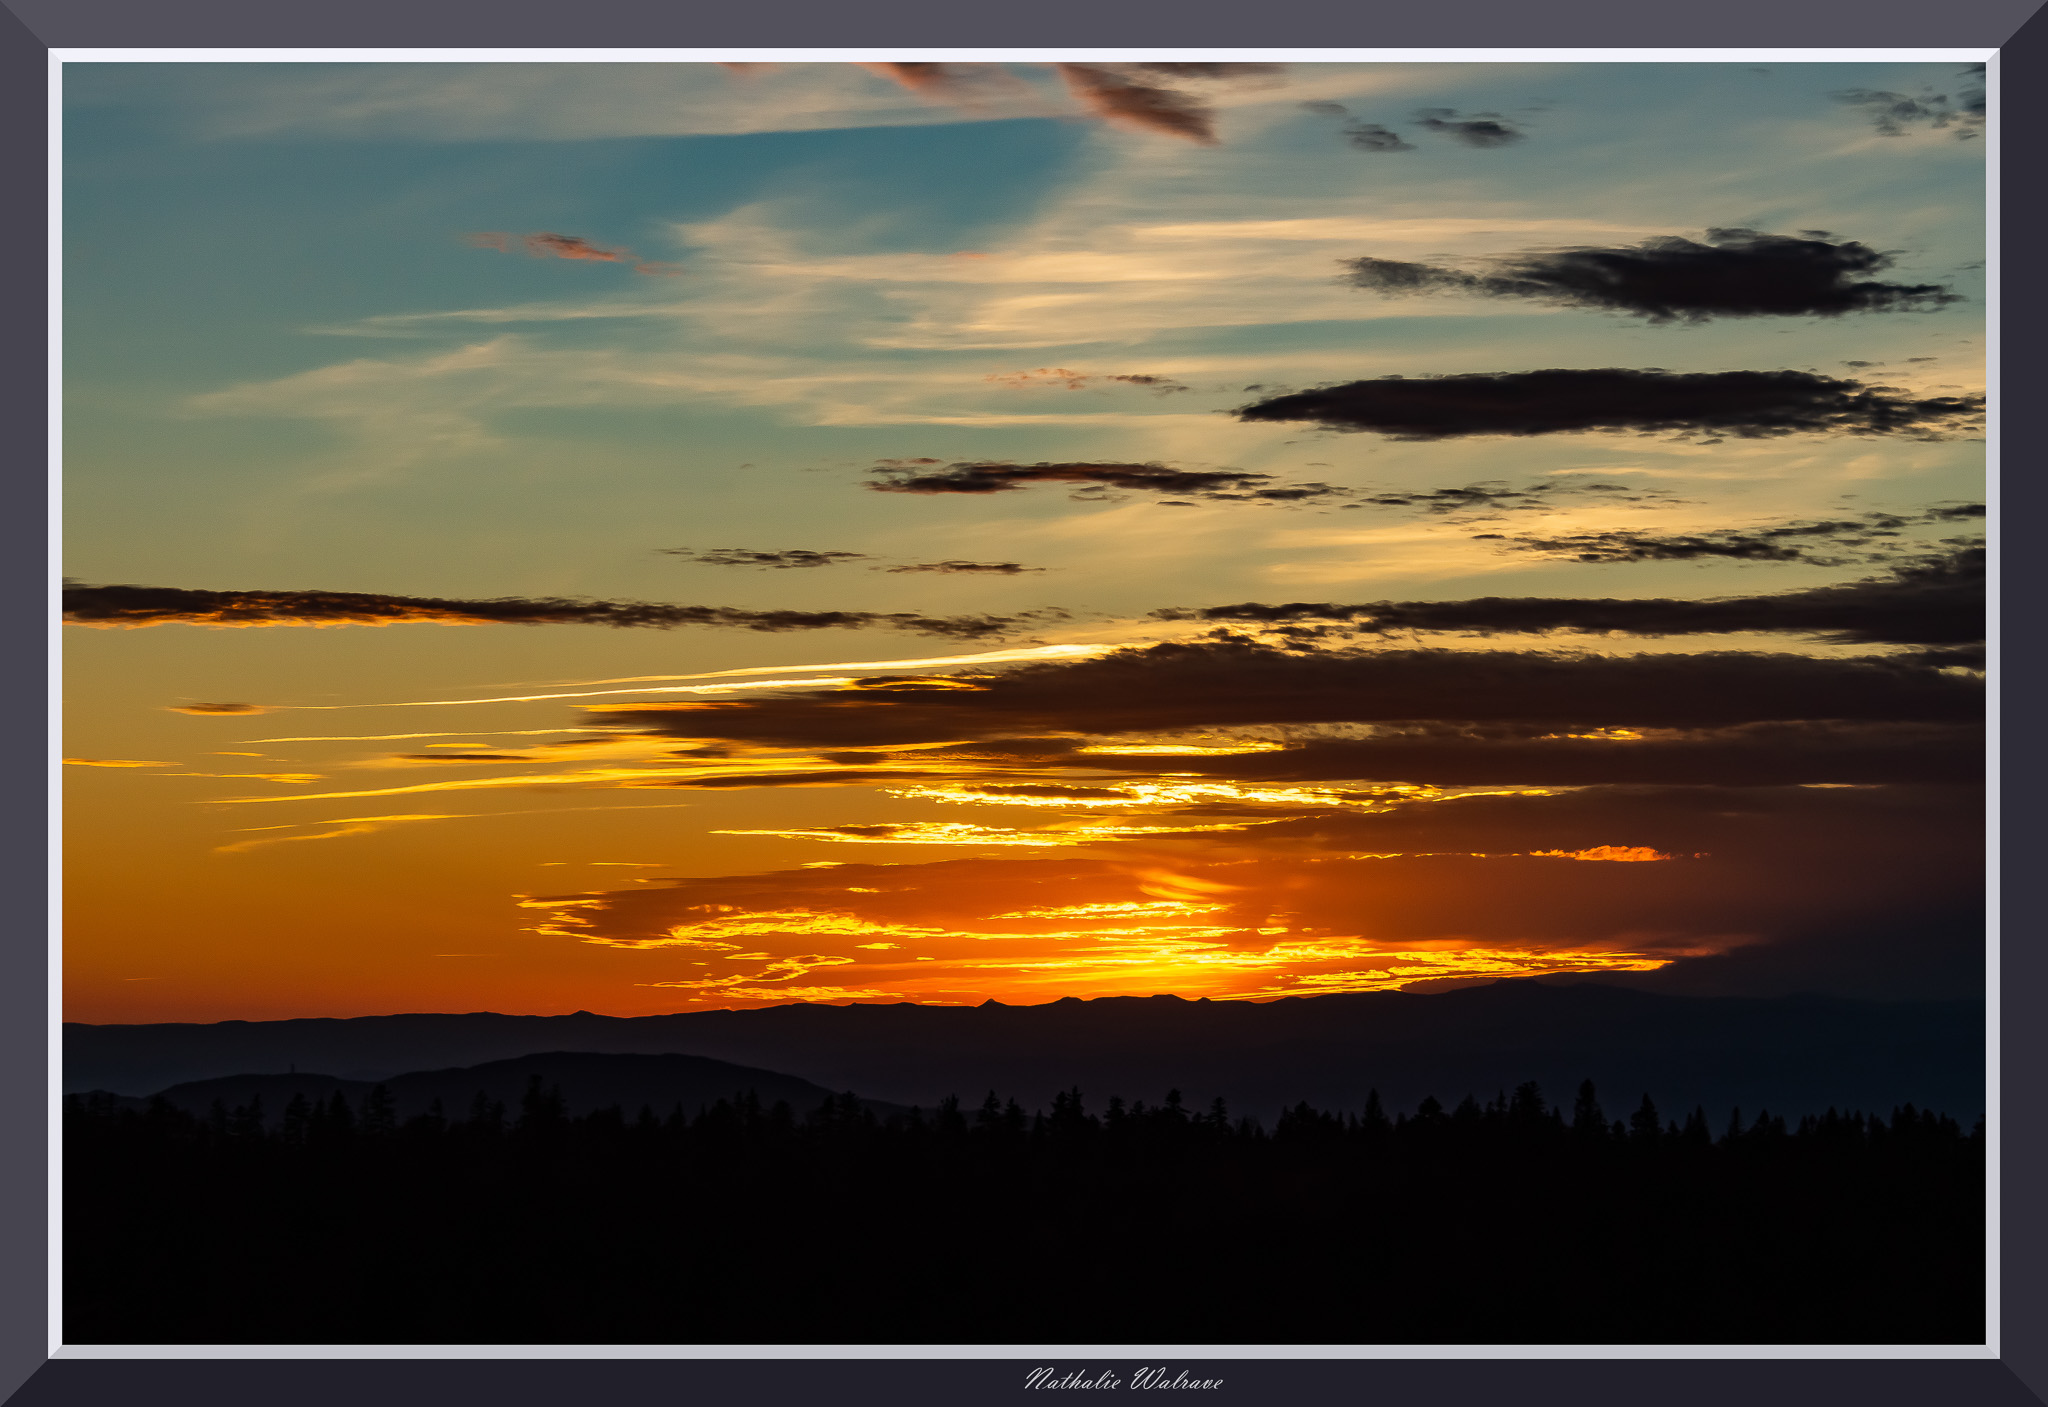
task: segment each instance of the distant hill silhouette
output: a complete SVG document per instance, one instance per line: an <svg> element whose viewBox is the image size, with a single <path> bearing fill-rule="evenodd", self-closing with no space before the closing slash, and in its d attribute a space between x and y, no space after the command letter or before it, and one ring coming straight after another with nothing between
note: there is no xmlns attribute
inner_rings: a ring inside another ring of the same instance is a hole
<svg viewBox="0 0 2048 1407"><path fill-rule="evenodd" d="M1340 994L1263 1003L1190 1001L1170 996L1072 999L1034 1006L807 1005L615 1019L586 1012L550 1017L488 1013L65 1028L65 1088L144 1095L186 1082L301 1068L359 1081L509 1060L542 1052L682 1053L778 1072L821 1087L929 1109L950 1093L972 1102L991 1089L1038 1108L1074 1085L1093 1097L1157 1098L1170 1088L1201 1104L1220 1096L1238 1113L1268 1119L1298 1100L1331 1109L1357 1109L1374 1086L1390 1108L1414 1107L1424 1096L1488 1095L1533 1079L1557 1095L1589 1077L1618 1099L1649 1091L1664 1108L1767 1108L1786 1115L1912 1103L1972 1122L1984 1109L1984 1013L1981 1001L1879 1002L1807 996L1768 999L1672 996L1592 984L1556 985L1520 980L1438 994Z"/></svg>
<svg viewBox="0 0 2048 1407"><path fill-rule="evenodd" d="M752 1091L764 1106L787 1101L798 1114L814 1110L837 1093L796 1077L687 1054L550 1052L466 1067L410 1072L382 1081L348 1080L317 1073L243 1074L177 1084L159 1092L173 1107L202 1116L217 1102L230 1111L260 1099L266 1127L275 1127L294 1095L315 1102L329 1100L338 1092L357 1108L378 1082L384 1085L399 1120L427 1113L437 1100L448 1117L466 1117L478 1097L501 1105L516 1117L532 1079L561 1094L563 1111L574 1118L616 1105L630 1118L644 1105L663 1118L679 1106L686 1116ZM860 1101L880 1117L907 1110L877 1101ZM128 1098L124 1103L138 1107L148 1101Z"/></svg>

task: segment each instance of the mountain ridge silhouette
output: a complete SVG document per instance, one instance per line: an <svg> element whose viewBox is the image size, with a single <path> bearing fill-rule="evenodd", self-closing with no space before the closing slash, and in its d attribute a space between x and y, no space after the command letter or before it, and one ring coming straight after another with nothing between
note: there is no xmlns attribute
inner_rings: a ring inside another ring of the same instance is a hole
<svg viewBox="0 0 2048 1407"><path fill-rule="evenodd" d="M395 1117L401 1120L428 1113L437 1101L448 1118L468 1117L478 1097L502 1106L505 1117L516 1120L532 1080L561 1097L561 1112L574 1118L615 1106L630 1118L644 1105L663 1118L679 1106L687 1118L723 1099L731 1101L751 1092L766 1106L785 1101L801 1116L841 1093L789 1075L686 1054L668 1053L599 1053L558 1051L531 1054L472 1066L406 1072L381 1080L351 1080L315 1072L234 1075L176 1084L153 1094L187 1113L207 1115L216 1101L228 1111L260 1101L264 1127L275 1128L292 1097L320 1103L340 1094L356 1110L380 1084L391 1100ZM879 1117L908 1112L903 1106L877 1101L859 1101ZM116 1096L120 1104L143 1108L150 1100Z"/></svg>
<svg viewBox="0 0 2048 1407"><path fill-rule="evenodd" d="M991 1089L1034 1108L1076 1085L1094 1102L1113 1095L1156 1100L1171 1088L1200 1103L1222 1096L1236 1112L1265 1118L1302 1099L1322 1108L1358 1108L1372 1088L1393 1108L1540 1082L1555 1099L1589 1077L1616 1103L1651 1093L1662 1108L1760 1108L1791 1115L1834 1107L1879 1109L1910 1102L1970 1121L1984 1110L1984 1004L1974 1001L1883 1002L1820 996L1762 998L1677 996L1595 984L1551 984L1520 980L1433 994L1332 994L1259 1003L1123 996L1030 1005L807 1004L636 1017L424 1013L279 1021L65 1026L65 1088L141 1096L191 1081L305 1069L363 1082L548 1052L693 1054L891 1103L929 1108L950 1094L973 1103Z"/></svg>

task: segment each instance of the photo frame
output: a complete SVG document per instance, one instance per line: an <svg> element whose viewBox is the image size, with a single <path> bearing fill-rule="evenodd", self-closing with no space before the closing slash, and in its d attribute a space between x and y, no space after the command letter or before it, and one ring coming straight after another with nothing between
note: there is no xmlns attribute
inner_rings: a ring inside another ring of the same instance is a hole
<svg viewBox="0 0 2048 1407"><path fill-rule="evenodd" d="M1635 1400L1645 1393L1719 1401L1738 1391L1786 1401L1851 1392L1876 1400L2026 1401L2042 1381L2028 1310L2040 1304L2038 1221L2016 1194L2041 1151L2017 1120L2002 1132L2001 1209L2007 1244L2002 1260L2000 1361L1879 1362L1850 1355L1827 1361L1578 1361L1540 1356L1485 1360L1443 1358L1370 1361L1172 1358L1172 1367L1225 1380L1253 1401L1314 1401L1363 1388L1395 1399L1566 1392L1587 1400ZM803 1360L764 1350L757 1356L680 1363L656 1360L519 1361L503 1356L366 1360L226 1358L183 1350L148 1359L97 1362L56 1353L18 1391L23 1403L88 1401L167 1390L254 1399L259 1395L497 1392L520 1399L565 1391L687 1390L712 1401L757 1394L793 1400L855 1392L892 1400L943 1400L1024 1389L1035 1360ZM53 13L30 16L29 29L56 48L148 47L174 42L160 14L123 19L109 5L75 21ZM2008 131L2022 132L2033 117L2022 81L2037 42L2007 14L1970 22L2010 30L1987 41L2002 52ZM201 13L178 15L183 45L341 43L332 29L297 41L276 30L253 36L237 18ZM2006 1110L2041 1058L2023 1019L1993 1025L2003 1046ZM1998 999L2010 1014L2039 990L2039 960L2009 944L2000 951ZM6 1023L7 1039L21 1043L7 1078L47 1058L46 1022L41 1015ZM24 1210L22 1243L35 1245L44 1225L37 1167L29 1169L32 1196L10 1198L9 1211ZM2002 267L2004 307L2023 306L2031 276L2012 258ZM19 1123L30 1126L47 1106L50 1085L38 1077L24 1087ZM2010 522L2038 489L2006 480L2000 501ZM2028 196L2005 191L2006 229L2020 228ZM31 1366L50 1351L31 1332L18 1361ZM2028 353L2009 339L2001 366L2024 369ZM2031 587L2024 577L2008 580L2005 601L2024 602ZM2025 768L2025 751L2007 739L2004 766ZM41 72L42 55L20 44L25 71ZM2007 676L2026 688L2026 664L2007 659ZM224 22L248 38L224 40L206 27ZM2008 820L2003 844L2014 847L2028 831ZM19 814L26 836L41 830L41 815ZM1646 32L1628 35L1629 44L1655 47L1660 39ZM391 44L366 35L351 46L383 50ZM26 548L11 560L25 572L37 553ZM1138 1361L1104 1355L1097 1361L1135 1369ZM2001 431L2024 441L2030 430L2007 423ZM43 1283L32 1277L20 1287L32 1300ZM13 988L39 996L46 987L24 981ZM1934 44L1918 36L1897 41L1902 48ZM1835 19L1814 11L1817 25ZM15 377L15 391L34 378ZM606 20L625 23L624 9ZM18 176L17 189L37 184Z"/></svg>

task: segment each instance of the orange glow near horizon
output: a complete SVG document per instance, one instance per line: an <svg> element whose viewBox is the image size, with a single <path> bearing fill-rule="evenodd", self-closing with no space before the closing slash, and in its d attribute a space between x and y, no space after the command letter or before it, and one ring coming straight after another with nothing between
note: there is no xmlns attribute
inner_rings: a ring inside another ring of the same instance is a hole
<svg viewBox="0 0 2048 1407"><path fill-rule="evenodd" d="M533 932L596 947L670 953L692 971L650 979L643 985L688 993L690 1006L810 1001L995 999L1011 1003L1148 992L1258 1001L1318 993L1396 990L1414 984L1582 973L1651 971L1672 959L1634 944L1538 943L1515 947L1472 937L1404 941L1328 924L1298 875L1246 874L1257 886L1175 869L1113 866L1068 872L1066 887L1132 896L1009 908L989 901L996 895L1041 886L1044 862L960 861L983 879L964 889L924 887L930 866L883 867L903 875L895 886L834 884L836 865L813 872L810 903L763 908L732 900L689 901L723 886L658 880L666 889L527 897L519 902L547 915ZM841 985L793 986L825 968L844 971ZM1302 896L1276 909L1274 894ZM1017 864L1041 868L1013 876Z"/></svg>
<svg viewBox="0 0 2048 1407"><path fill-rule="evenodd" d="M1228 770L1237 755L1253 775L1304 742L1189 733L1051 734L1049 747L914 738L884 746L802 746L717 736L722 721L789 704L605 704L651 725L268 738L261 765L321 770L229 773L201 770L224 753L136 746L141 759L81 757L72 777L115 816L145 776L285 784L275 792L183 799L192 863L157 881L166 894L233 892L279 952L307 971L345 966L355 945L432 947L390 990L446 993L438 998L346 996L376 988L322 985L344 1008L271 1010L272 1015L335 1014L368 1008L554 1010L559 1004L625 1014L808 1002L1009 1003L1156 993L1252 1002L1323 993L1417 990L1509 978L1634 973L1755 941L1752 926L1706 852L1641 843L1594 787L1252 780ZM914 713L959 680L868 679L807 694L829 712L841 698L895 700ZM157 973L136 962L92 1015L176 1014L150 1004ZM249 805L389 799L397 805L289 807L236 827ZM572 793L580 805L519 805L531 792ZM630 887L534 892L544 873L563 889L620 882L630 863ZM454 876L466 897L458 917L440 892ZM526 816L532 829L515 853L498 850ZM378 915L368 939L342 915ZM853 846L861 860L823 858ZM1199 760L1217 773L1175 771ZM675 800L636 802L656 788ZM612 838L584 844L586 826Z"/></svg>

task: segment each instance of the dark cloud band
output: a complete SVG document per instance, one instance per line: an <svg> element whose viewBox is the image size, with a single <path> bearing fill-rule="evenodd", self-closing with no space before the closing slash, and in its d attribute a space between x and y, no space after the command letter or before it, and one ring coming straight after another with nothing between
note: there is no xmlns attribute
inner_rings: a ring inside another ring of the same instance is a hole
<svg viewBox="0 0 2048 1407"><path fill-rule="evenodd" d="M1760 438L1802 433L1839 433L1939 438L1976 428L1983 408L1982 396L1914 398L1903 392L1797 370L1678 373L1652 369L1604 368L1377 378L1276 396L1239 408L1238 419L1250 422L1311 422L1338 432L1369 431L1404 441L1480 435L1528 436L1576 432L1637 432Z"/></svg>
<svg viewBox="0 0 2048 1407"><path fill-rule="evenodd" d="M1715 529L1689 533L1660 533L1641 530L1610 530L1553 537L1492 533L1475 535L1474 540L1496 540L1510 549L1588 563L1613 563L1721 559L1754 562L1801 562L1833 566L1895 558L1908 543L1907 533L1915 527L1983 517L1982 504L1936 509L1920 514L1867 513L1851 519L1811 520L1736 529ZM1974 550L1981 539L1949 538L1941 541L1959 549ZM1929 546L1924 539L1911 545L1923 551Z"/></svg>
<svg viewBox="0 0 2048 1407"><path fill-rule="evenodd" d="M1389 723L1422 720L1531 725L1578 731L1609 726L1707 728L1780 720L1975 722L1984 707L1981 682L1918 662L1873 658L1843 660L1765 653L1611 656L1542 651L1348 650L1300 654L1239 639L1126 649L1089 661L1025 666L997 674L954 676L942 687L898 688L896 679L873 680L875 687L683 706L647 705L617 715L614 722L665 734L809 747L851 747L1072 737L1239 726Z"/></svg>
<svg viewBox="0 0 2048 1407"><path fill-rule="evenodd" d="M683 626L722 626L769 632L846 628L888 628L962 639L989 638L1046 618L1041 615L932 617L905 612L763 610L561 598L498 598L483 600L408 597L366 593L295 591L211 591L123 585L65 587L65 621L98 628L183 624L237 627L436 624L592 624L612 627L668 629Z"/></svg>
<svg viewBox="0 0 2048 1407"><path fill-rule="evenodd" d="M1214 500L1246 500L1291 501L1342 496L1345 491L1327 484L1284 485L1267 474L1228 470L1184 470L1158 463L1081 462L1022 464L1005 461L980 461L943 464L932 459L886 460L873 471L878 478L866 486L877 491L910 494L982 494L1019 490L1035 483L1059 483L1079 486L1083 491L1130 490L1196 496Z"/></svg>
<svg viewBox="0 0 2048 1407"><path fill-rule="evenodd" d="M733 548L713 549L701 552L688 548L658 549L665 554L708 565L739 566L780 569L805 568L828 566L842 561L863 560L868 555L859 552L794 549L768 551Z"/></svg>
<svg viewBox="0 0 2048 1407"><path fill-rule="evenodd" d="M1981 729L1969 724L1933 725L1777 723L1634 739L1558 736L1498 736L1481 729L1423 728L1368 739L1305 743L1282 750L1217 757L1174 757L1176 772L1238 783L1301 783L1359 781L1456 786L1768 786L1971 785L1983 781L1985 743ZM1062 765L1102 772L1144 772L1160 765L1157 758L1080 753Z"/></svg>
<svg viewBox="0 0 2048 1407"><path fill-rule="evenodd" d="M1016 562L986 563L950 559L938 562L911 564L884 569L891 574L922 573L957 575L1000 575L1007 576L1047 571L1041 567L1029 567Z"/></svg>
<svg viewBox="0 0 2048 1407"><path fill-rule="evenodd" d="M1764 234L1747 228L1709 229L1704 243L1674 236L1649 239L1639 245L1614 248L1583 247L1523 253L1492 261L1491 272L1482 273L1369 257L1347 261L1350 283L1362 289L1393 295L1451 292L1542 300L1573 307L1624 312L1657 322L1704 321L1716 317L1806 316L1930 309L1961 300L1944 285L1879 282L1865 276L1892 266L1895 256L1851 240L1836 240L1817 230L1796 237Z"/></svg>
<svg viewBox="0 0 2048 1407"><path fill-rule="evenodd" d="M1652 636L1711 633L1792 633L1819 636L1843 643L1961 644L1982 640L1985 632L1985 553L1979 547L1900 566L1885 576L1845 584L1767 595L1700 600L1648 599L1496 598L1429 602L1244 604L1154 612L1163 619L1247 623L1343 622L1360 631L1437 630L1489 633L1610 632Z"/></svg>

